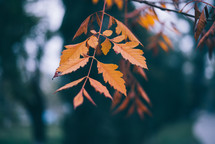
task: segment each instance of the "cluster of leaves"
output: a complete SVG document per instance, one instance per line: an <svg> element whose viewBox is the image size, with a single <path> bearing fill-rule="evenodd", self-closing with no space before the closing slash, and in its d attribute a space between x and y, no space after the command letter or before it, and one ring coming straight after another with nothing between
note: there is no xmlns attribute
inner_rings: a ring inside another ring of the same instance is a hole
<svg viewBox="0 0 215 144"><path fill-rule="evenodd" d="M90 35L87 39L82 42L75 44L65 46L66 50L63 51L61 58L60 65L57 69L54 77L61 76L75 71L82 67L86 66L91 59L90 67L87 76L83 77L68 84L58 89L57 92L65 89L73 87L84 81L84 82L80 91L75 97L73 103L75 108L79 106L83 103L84 96L95 105L95 103L85 88L87 81L89 81L90 85L97 91L102 94L108 98L112 99L108 89L100 82L94 78L90 76L93 61L97 62L97 66L98 74L102 74L105 83L107 83L115 89L120 96L127 96L127 90L125 84L125 80L121 77L123 77L123 73L118 70L117 71L118 65L110 63L111 64L103 63L96 58L100 51L105 57L109 52L112 48L116 54L121 54L122 57L130 63L134 65L140 72L143 68L147 69L146 60L143 55L143 51L139 49L135 49L138 45L142 45L139 41L134 35L124 24L108 14L104 12L96 12L85 19L76 33L73 39L81 35L90 33ZM103 20L104 16L109 18L108 26L106 30L102 30L103 24ZM100 30L92 29L89 30L89 23L93 23L95 20L98 25ZM143 97L148 103L149 100L145 93L146 92L142 92ZM94 54L90 56L89 53L90 50L94 50ZM139 91L144 91L138 83ZM128 95L130 96L130 92ZM145 112L145 110L141 112Z"/></svg>
<svg viewBox="0 0 215 144"><path fill-rule="evenodd" d="M195 19L194 26L195 32L194 36L196 41L198 41L198 43L197 47L199 47L205 43L208 46L209 50L209 56L211 59L212 55L213 49L215 46L215 9L213 8L211 8L210 13L207 6L206 5L202 11L202 13L199 9L197 5L197 3L195 3L195 8L194 6L195 12ZM213 22L208 31L206 28L206 26L209 20L209 18L212 18L213 20Z"/></svg>
<svg viewBox="0 0 215 144"><path fill-rule="evenodd" d="M157 33L150 38L149 41L150 42L147 47L148 49L152 49L156 55L158 53L159 47L163 49L166 52L168 52L169 48L173 48L172 43L169 37L164 33L164 29L167 28L173 32L177 34L180 34L175 25L176 24L171 23L171 28L167 27L165 22L162 22L157 15L157 14L154 8L149 6L144 6L140 8L135 10L134 11L127 14L126 17L134 19L134 21L140 25L148 31L153 31L156 23L160 24L161 25L160 30L161 31ZM166 8L166 7L165 3L161 1L160 4L161 8Z"/></svg>
<svg viewBox="0 0 215 144"><path fill-rule="evenodd" d="M153 31L156 22L161 25L161 30L151 37L148 49L153 49L154 53L158 53L159 47L167 52L169 49L174 47L170 39L164 32L164 28L167 28L177 34L181 34L180 33L172 22L170 28L166 26L166 22L160 21L154 8L156 8L170 12L180 13L186 16L193 17L195 18L194 26L195 30L195 38L198 43L198 47L205 43L209 48L209 54L212 55L212 51L215 45L214 41L215 25L214 19L215 11L213 6L203 1L198 1L206 4L212 7L209 13L206 5L201 12L198 8L197 4L194 5L195 15L191 15L186 12L182 12L184 8L189 4L196 1L187 2L185 6L179 11L179 0L172 0L172 4L174 5L176 10L168 9L164 1L153 2L141 0L132 0L134 1L146 4L142 7L133 11L134 12L127 13L127 0L105 0L104 3L103 11L95 12L85 19L76 33L73 39L83 34L90 35L87 39L79 43L65 46L66 49L62 53L60 65L57 69L54 77L60 76L71 73L87 65L90 60L90 67L87 75L64 86L57 90L58 91L73 87L83 82L81 90L74 98L74 106L75 108L82 104L85 96L89 101L96 105L95 103L85 88L87 81L96 91L113 100L112 107L114 114L123 110L127 110L127 116L131 115L135 109L141 118L145 112L146 113L151 114L146 105L151 103L146 93L137 79L136 80L135 73L136 73L148 80L143 68L148 69L141 49L135 49L139 45L143 46L130 30L124 24L108 14L104 12L105 10L105 6L110 9L115 3L120 10L123 10L123 5L125 5L125 23L127 23L127 18L131 18L148 31ZM120 54L124 59L121 60L119 70L117 64L108 63L104 63L97 59L97 56L101 55L106 56L112 48L116 54ZM92 70L92 65L94 61L97 63L97 68L98 74L102 74L105 83L107 83L116 90L113 96L113 99L107 87L97 80L91 77L90 74ZM104 17L108 17L108 25L104 30L103 21ZM206 31L206 25L208 21L214 21L210 28ZM95 21L99 27L99 31L94 27L90 27L90 24L95 24ZM93 4L97 4L100 0L92 0ZM90 51L94 51L93 55L90 55ZM127 97L123 99L123 95ZM144 99L146 103L142 103Z"/></svg>

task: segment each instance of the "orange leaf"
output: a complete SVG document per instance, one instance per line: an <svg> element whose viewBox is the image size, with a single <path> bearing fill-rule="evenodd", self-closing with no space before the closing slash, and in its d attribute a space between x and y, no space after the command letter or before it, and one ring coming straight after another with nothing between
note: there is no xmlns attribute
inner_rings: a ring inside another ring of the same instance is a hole
<svg viewBox="0 0 215 144"><path fill-rule="evenodd" d="M113 22L114 22L112 17L109 17L109 20L108 29L112 26Z"/></svg>
<svg viewBox="0 0 215 144"><path fill-rule="evenodd" d="M84 67L87 63L89 61L89 57L86 57L84 58L72 60L69 60L62 65L60 65L56 71L62 73L59 75L64 75L72 72L75 71L81 67Z"/></svg>
<svg viewBox="0 0 215 144"><path fill-rule="evenodd" d="M146 60L145 62L145 57L142 56L143 52L142 50L138 49L132 49L138 45L138 43L136 42L127 42L124 44L120 44L114 43L114 47L113 48L117 53L121 53L122 57L127 60L131 63L141 67L147 69Z"/></svg>
<svg viewBox="0 0 215 144"><path fill-rule="evenodd" d="M75 109L82 104L83 104L83 99L84 101L82 90L75 96L75 97L73 101L74 109Z"/></svg>
<svg viewBox="0 0 215 144"><path fill-rule="evenodd" d="M65 89L71 88L76 85L80 83L82 81L84 81L82 80L86 77L83 77L83 78L76 80L70 83L65 85L65 86L62 87L55 91L58 92Z"/></svg>
<svg viewBox="0 0 215 144"><path fill-rule="evenodd" d="M163 50L167 52L168 51L168 47L167 46L163 41L160 41L158 42L160 46Z"/></svg>
<svg viewBox="0 0 215 144"><path fill-rule="evenodd" d="M98 91L101 95L103 93L105 96L111 99L112 99L112 98L109 92L106 87L102 85L99 81L95 80L96 79L89 78L90 83L92 87L94 87L96 91Z"/></svg>
<svg viewBox="0 0 215 144"><path fill-rule="evenodd" d="M90 30L90 31L92 34L96 34L98 33L94 30Z"/></svg>
<svg viewBox="0 0 215 144"><path fill-rule="evenodd" d="M113 4L112 0L106 0L107 8L110 8Z"/></svg>
<svg viewBox="0 0 215 144"><path fill-rule="evenodd" d="M101 44L102 48L101 49L104 55L108 55L107 54L111 48L111 44L109 40L106 38L104 42Z"/></svg>
<svg viewBox="0 0 215 144"><path fill-rule="evenodd" d="M110 40L113 40L111 41L118 43L123 41L124 39L125 41L125 36L123 35L121 35L116 37Z"/></svg>
<svg viewBox="0 0 215 144"><path fill-rule="evenodd" d="M116 91L115 92L113 96L113 101L111 107L112 110L115 106L116 107L117 104L121 101L122 95L120 92Z"/></svg>
<svg viewBox="0 0 215 144"><path fill-rule="evenodd" d="M168 38L169 37L164 34L162 34L162 36L164 40L168 45L169 47L173 48L172 42L170 42L172 41Z"/></svg>
<svg viewBox="0 0 215 144"><path fill-rule="evenodd" d="M144 76L144 78L147 82L148 79L145 72L144 71L141 67L135 66L134 69L134 71L138 72L143 78Z"/></svg>
<svg viewBox="0 0 215 144"><path fill-rule="evenodd" d="M129 116L134 112L135 108L135 103L133 103L131 107L129 109L127 114L127 118Z"/></svg>
<svg viewBox="0 0 215 144"><path fill-rule="evenodd" d="M98 45L98 38L96 36L92 35L87 42L89 45L91 47L95 49L96 49L96 48Z"/></svg>
<svg viewBox="0 0 215 144"><path fill-rule="evenodd" d="M71 45L66 45L65 48L68 48L62 52L62 54L60 64L61 65L68 61L75 59L79 59L81 54L82 56L87 54L89 50L86 46L86 40L82 42L77 44Z"/></svg>
<svg viewBox="0 0 215 144"><path fill-rule="evenodd" d="M194 36L196 41L197 41L204 28L206 24L206 19L204 9L203 10L200 16L199 21L197 25L197 29Z"/></svg>
<svg viewBox="0 0 215 144"><path fill-rule="evenodd" d="M119 67L117 65L113 64L103 64L105 63L98 62L98 64L97 62L98 72L103 74L104 81L107 83L107 82L117 90L119 91L126 96L126 91L125 82L122 78L123 74L119 71L117 71L115 70Z"/></svg>
<svg viewBox="0 0 215 144"><path fill-rule="evenodd" d="M123 0L114 0L115 3L120 10L122 10L123 6Z"/></svg>
<svg viewBox="0 0 215 144"><path fill-rule="evenodd" d="M93 4L97 4L99 0L92 0Z"/></svg>
<svg viewBox="0 0 215 144"><path fill-rule="evenodd" d="M132 41L134 41L139 43L143 46L142 44L134 35L124 24L116 19L115 18L116 24L117 22L116 33L119 35L121 32L123 36L124 35L125 35L125 39L127 39L127 37Z"/></svg>
<svg viewBox="0 0 215 144"><path fill-rule="evenodd" d="M151 103L149 98L148 97L146 93L142 88L139 83L138 85L137 83L137 89L140 93L143 98L150 104Z"/></svg>
<svg viewBox="0 0 215 144"><path fill-rule="evenodd" d="M90 19L92 15L92 14L89 16L84 20L79 28L73 38L73 40L77 37L81 35L83 33L85 33L86 36L88 29L88 24Z"/></svg>
<svg viewBox="0 0 215 144"><path fill-rule="evenodd" d="M84 95L92 104L97 105L95 103L88 93L84 88L83 91Z"/></svg>
<svg viewBox="0 0 215 144"><path fill-rule="evenodd" d="M103 36L104 35L108 37L112 35L113 31L111 30L106 30L103 32Z"/></svg>
<svg viewBox="0 0 215 144"><path fill-rule="evenodd" d="M125 109L128 105L130 101L130 98L128 97L126 97L123 101L121 105L116 109L114 113L117 113Z"/></svg>

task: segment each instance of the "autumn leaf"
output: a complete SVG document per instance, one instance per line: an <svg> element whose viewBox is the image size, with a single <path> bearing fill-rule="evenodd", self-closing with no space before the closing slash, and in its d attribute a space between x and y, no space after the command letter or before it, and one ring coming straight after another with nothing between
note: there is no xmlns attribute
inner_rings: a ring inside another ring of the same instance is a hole
<svg viewBox="0 0 215 144"><path fill-rule="evenodd" d="M77 44L71 45L66 45L65 48L68 48L62 52L60 64L61 65L70 60L75 59L79 59L81 54L82 56L87 54L89 50L86 46L86 40L82 42Z"/></svg>
<svg viewBox="0 0 215 144"><path fill-rule="evenodd" d="M123 42L121 41L125 40L125 36L123 35L119 35L121 36L118 36L112 39L111 40L116 43Z"/></svg>
<svg viewBox="0 0 215 144"><path fill-rule="evenodd" d="M77 80L76 80L70 83L65 85L65 86L62 87L57 90L56 91L55 93L65 89L71 88L76 85L83 81L83 80L85 77L82 78Z"/></svg>
<svg viewBox="0 0 215 144"><path fill-rule="evenodd" d="M108 55L107 54L111 48L111 44L109 40L106 38L104 42L101 44L102 48L101 49L104 55Z"/></svg>
<svg viewBox="0 0 215 144"><path fill-rule="evenodd" d="M143 77L144 77L144 78L147 82L148 79L145 72L144 71L141 67L135 66L134 69L134 71L138 73Z"/></svg>
<svg viewBox="0 0 215 144"><path fill-rule="evenodd" d="M122 78L123 74L119 71L115 70L119 67L117 65L113 64L106 64L99 62L97 62L98 71L99 75L101 72L103 75L104 80L107 84L107 82L117 90L119 91L126 96L127 95L126 92L125 82Z"/></svg>
<svg viewBox="0 0 215 144"><path fill-rule="evenodd" d="M89 57L85 57L85 58L76 59L72 60L69 60L62 65L60 65L56 71L61 73L61 75L64 75L72 72L75 71L81 67L84 67L87 63L89 61Z"/></svg>
<svg viewBox="0 0 215 144"><path fill-rule="evenodd" d="M197 41L204 28L206 24L206 21L205 14L204 10L203 10L200 16L199 21L197 25L197 28L194 36L196 41Z"/></svg>
<svg viewBox="0 0 215 144"><path fill-rule="evenodd" d="M94 105L96 106L95 102L93 100L85 89L83 89L84 96Z"/></svg>
<svg viewBox="0 0 215 144"><path fill-rule="evenodd" d="M97 4L99 0L92 0L93 4Z"/></svg>
<svg viewBox="0 0 215 144"><path fill-rule="evenodd" d="M73 40L77 37L81 35L83 33L85 33L86 36L88 29L88 24L90 20L90 19L93 14L92 14L86 18L82 23L76 33L73 38Z"/></svg>
<svg viewBox="0 0 215 144"><path fill-rule="evenodd" d="M74 109L75 109L82 104L83 104L83 99L84 101L82 89L75 97L73 101Z"/></svg>
<svg viewBox="0 0 215 144"><path fill-rule="evenodd" d="M102 93L108 98L112 99L112 98L109 92L106 87L102 85L99 81L95 80L96 79L89 78L89 79L91 86L95 88L95 90L102 94Z"/></svg>
<svg viewBox="0 0 215 144"><path fill-rule="evenodd" d="M163 41L159 40L158 43L163 50L167 52L168 51L168 47Z"/></svg>
<svg viewBox="0 0 215 144"><path fill-rule="evenodd" d="M173 45L171 41L168 37L167 35L163 34L162 35L162 36L164 40L168 45L169 47L173 48Z"/></svg>
<svg viewBox="0 0 215 144"><path fill-rule="evenodd" d="M195 30L196 23L199 18L201 14L200 10L199 10L196 2L194 7L195 13L195 17L194 28Z"/></svg>
<svg viewBox="0 0 215 144"><path fill-rule="evenodd" d="M98 45L98 38L96 36L92 35L87 42L89 46L95 49L96 49L96 48Z"/></svg>
<svg viewBox="0 0 215 144"><path fill-rule="evenodd" d="M127 39L127 37L132 41L138 42L139 43L143 46L142 44L134 35L124 24L116 19L114 19L116 22L117 23L116 32L119 36L120 33L123 33L121 34L125 36L125 39Z"/></svg>
<svg viewBox="0 0 215 144"><path fill-rule="evenodd" d="M113 101L111 107L111 109L115 108L117 105L117 103L118 105L121 100L122 96L122 94L120 92L116 91L115 92L113 96Z"/></svg>
<svg viewBox="0 0 215 144"><path fill-rule="evenodd" d="M199 41L198 46L197 44L197 48L208 38L210 34L214 34L215 32L215 21L210 28L206 33Z"/></svg>
<svg viewBox="0 0 215 144"><path fill-rule="evenodd" d="M112 0L106 0L107 7L110 8L113 4Z"/></svg>
<svg viewBox="0 0 215 144"><path fill-rule="evenodd" d="M125 109L128 105L130 101L130 98L128 97L126 97L123 101L121 105L113 112L116 113L117 113Z"/></svg>
<svg viewBox="0 0 215 144"><path fill-rule="evenodd" d="M92 34L96 34L98 33L94 30L90 30L90 31Z"/></svg>
<svg viewBox="0 0 215 144"><path fill-rule="evenodd" d="M143 98L144 99L150 104L151 103L149 98L148 97L146 93L140 85L138 82L137 86L137 90L138 90L140 94Z"/></svg>
<svg viewBox="0 0 215 144"><path fill-rule="evenodd" d="M122 10L123 6L123 0L114 0L115 4L117 5L118 9Z"/></svg>
<svg viewBox="0 0 215 144"><path fill-rule="evenodd" d="M104 35L108 37L112 35L113 31L111 30L106 30L103 32L103 36Z"/></svg>
<svg viewBox="0 0 215 144"><path fill-rule="evenodd" d="M113 18L111 17L109 17L109 20L108 29L111 27L114 22Z"/></svg>
<svg viewBox="0 0 215 144"><path fill-rule="evenodd" d="M142 56L143 52L142 50L138 49L133 49L139 44L136 42L127 42L124 44L120 44L114 43L114 47L113 48L117 53L121 53L122 57L127 60L131 63L133 64L147 69L146 61L145 57Z"/></svg>

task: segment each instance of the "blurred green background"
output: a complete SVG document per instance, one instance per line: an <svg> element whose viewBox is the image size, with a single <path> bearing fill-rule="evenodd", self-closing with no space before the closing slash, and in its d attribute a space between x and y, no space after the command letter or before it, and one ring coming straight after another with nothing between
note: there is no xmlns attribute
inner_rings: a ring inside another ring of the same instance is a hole
<svg viewBox="0 0 215 144"><path fill-rule="evenodd" d="M110 110L111 101L97 94L93 94L97 104L97 108L87 101L74 112L72 102L73 98L78 91L78 87L54 95L54 91L58 88L74 79L86 69L80 70L70 75L51 80L59 63L60 55L64 45L72 43L72 38L83 20L93 12L101 10L102 6L102 0L96 6L89 0L0 0L0 27L1 31L0 40L0 144L89 144L198 144L215 144L215 58L209 59L206 47L200 50L195 50L195 43L193 37L192 21L182 16L169 13L163 19L172 19L180 31L181 29L181 35L167 33L174 43L174 50L171 50L167 53L160 50L157 56L150 50L143 48L144 54L150 71L146 71L149 81L140 78L140 81L152 102L150 109L152 116L145 115L144 119L140 118L136 112L128 118L124 111L114 116ZM145 46L149 43L148 37L153 35L131 21L129 21L129 27ZM109 13L118 19L123 20L123 11L119 11L115 5L106 13ZM134 9L134 5L129 1L129 10Z"/></svg>

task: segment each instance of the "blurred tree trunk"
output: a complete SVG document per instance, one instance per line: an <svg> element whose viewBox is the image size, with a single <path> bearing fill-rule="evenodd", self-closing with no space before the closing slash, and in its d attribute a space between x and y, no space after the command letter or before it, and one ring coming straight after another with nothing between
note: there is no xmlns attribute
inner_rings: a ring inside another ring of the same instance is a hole
<svg viewBox="0 0 215 144"><path fill-rule="evenodd" d="M34 17L26 15L24 9L25 0L9 0L5 1L0 1L0 16L2 19L0 23L0 27L2 35L0 35L0 76L1 90L1 97L9 98L11 101L15 100L22 104L22 105L28 113L32 125L33 137L35 143L44 143L46 135L45 134L45 125L43 115L45 108L45 104L42 92L40 88L40 75L39 66L37 66L34 76L32 76L26 80L26 74L30 73L20 66L25 65L25 58L26 54L24 46L24 40L28 35L31 31L32 27L36 25L38 20ZM15 111L14 107L10 108ZM22 59L20 62L20 58Z"/></svg>

